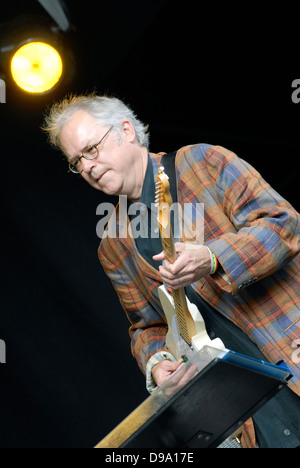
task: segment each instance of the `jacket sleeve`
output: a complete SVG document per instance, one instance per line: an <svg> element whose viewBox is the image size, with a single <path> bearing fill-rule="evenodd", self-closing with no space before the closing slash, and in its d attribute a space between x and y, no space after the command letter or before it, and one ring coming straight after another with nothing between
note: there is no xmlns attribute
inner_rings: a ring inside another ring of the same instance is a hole
<svg viewBox="0 0 300 468"><path fill-rule="evenodd" d="M258 172L247 163L232 153L220 147L211 147L207 158L209 170L214 181L215 192L222 209L232 224L232 229L209 241L206 244L216 255L223 270L227 276L227 282L219 275L215 275L215 279L223 289L235 295L242 289L272 274L293 260L300 250L299 232L300 222L300 217L294 208L266 183Z"/></svg>
<svg viewBox="0 0 300 468"><path fill-rule="evenodd" d="M144 288L143 283L137 272L132 256L129 255L123 245L116 239L105 239L101 244L98 252L100 261L106 273L112 282L113 286L117 293L121 304L131 324L129 331L132 353L135 358L141 370L145 374L148 361L153 355L160 351L167 351L165 343L165 339L167 331L167 326L163 317L163 313L157 309L152 301L149 301L149 296ZM154 282L150 288L157 289L158 285Z"/></svg>

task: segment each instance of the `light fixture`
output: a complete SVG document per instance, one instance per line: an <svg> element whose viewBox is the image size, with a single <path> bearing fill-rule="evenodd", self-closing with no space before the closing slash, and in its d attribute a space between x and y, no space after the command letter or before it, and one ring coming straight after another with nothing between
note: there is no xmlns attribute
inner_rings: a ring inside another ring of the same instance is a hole
<svg viewBox="0 0 300 468"><path fill-rule="evenodd" d="M67 87L75 75L75 59L70 46L73 28L62 10L63 0L41 0L40 2L54 20L44 16L28 14L19 16L0 24L0 76L8 86L8 94L12 85L18 85L19 89L33 95L42 95L62 86Z"/></svg>
<svg viewBox="0 0 300 468"><path fill-rule="evenodd" d="M33 41L21 46L15 53L11 61L11 72L14 80L21 89L31 93L44 93L50 90L58 83L62 76L63 68L62 58L57 50L49 44L42 42Z"/></svg>

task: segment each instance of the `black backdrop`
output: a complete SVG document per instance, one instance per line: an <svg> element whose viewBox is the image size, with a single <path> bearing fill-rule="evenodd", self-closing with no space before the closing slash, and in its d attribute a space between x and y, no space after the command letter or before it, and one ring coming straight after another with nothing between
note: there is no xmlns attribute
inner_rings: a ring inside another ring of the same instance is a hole
<svg viewBox="0 0 300 468"><path fill-rule="evenodd" d="M233 9L218 6L208 7L191 2L176 7L172 1L135 2L125 5L117 0L107 5L90 0L83 2L67 1L76 29L70 36L77 69L72 81L54 93L41 97L26 96L7 81L7 103L0 105L1 139L2 235L0 339L6 341L7 363L0 365L0 447L92 447L147 396L143 377L131 356L127 321L109 281L104 275L97 257L98 240L96 233L96 207L107 199L75 176L69 174L62 156L47 145L46 137L40 130L46 107L69 91L76 92L96 91L114 95L130 103L142 120L150 124L152 152L173 151L187 144L203 142L222 145L234 151L257 168L270 183L298 209L299 139L299 124L300 107L292 102L292 81L300 77L297 47L297 11L287 9L266 9L249 4ZM8 19L24 11L24 2L13 2L2 15ZM26 12L42 10L35 2L27 1Z"/></svg>

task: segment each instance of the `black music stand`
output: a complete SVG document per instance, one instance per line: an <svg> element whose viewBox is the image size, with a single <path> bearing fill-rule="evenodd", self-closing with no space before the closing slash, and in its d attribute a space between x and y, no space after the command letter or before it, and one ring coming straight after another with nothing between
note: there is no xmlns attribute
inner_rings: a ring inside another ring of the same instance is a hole
<svg viewBox="0 0 300 468"><path fill-rule="evenodd" d="M172 387L172 378L150 397L102 441L98 444L97 448L113 447L128 448L212 448L217 447L259 409L287 385L288 380L291 376L288 370L229 351L213 358L191 381L174 395L168 397L168 389Z"/></svg>

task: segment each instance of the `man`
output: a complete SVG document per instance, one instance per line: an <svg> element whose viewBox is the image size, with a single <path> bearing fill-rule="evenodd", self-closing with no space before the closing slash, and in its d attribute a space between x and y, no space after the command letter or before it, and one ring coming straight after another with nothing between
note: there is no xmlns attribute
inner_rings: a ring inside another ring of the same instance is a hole
<svg viewBox="0 0 300 468"><path fill-rule="evenodd" d="M164 260L160 239L151 236L147 239L124 235L134 217L120 217L120 207L116 207L116 214L108 225L108 233L115 231L113 236L105 235L99 249L99 257L105 271L112 281L121 303L131 323L132 352L147 378L147 386L150 392L165 381L180 365L165 346L167 327L158 296L158 287L163 283L174 290L184 286L190 299L199 306L209 333L222 339L227 348L275 363L284 360L293 375L290 385L254 416L254 424L245 425L243 446L256 447L296 447L300 445L300 372L295 352L300 344L300 312L299 237L300 217L290 204L277 194L250 165L222 147L201 144L182 148L172 156L176 178L171 187L173 197L182 207L186 203L204 205L204 232L194 232L192 221L186 226L194 236L193 248L190 248L190 239L182 238L176 245L178 258L173 265ZM81 175L91 186L107 194L127 197L129 203L141 203L149 219L154 201L155 182L163 155L148 153L149 142L147 129L127 106L116 98L93 96L72 97L54 105L46 119L44 129L49 133L51 143L63 150L68 160L70 170Z"/></svg>

